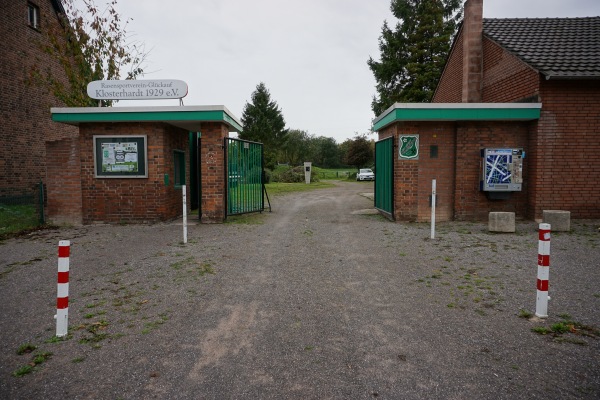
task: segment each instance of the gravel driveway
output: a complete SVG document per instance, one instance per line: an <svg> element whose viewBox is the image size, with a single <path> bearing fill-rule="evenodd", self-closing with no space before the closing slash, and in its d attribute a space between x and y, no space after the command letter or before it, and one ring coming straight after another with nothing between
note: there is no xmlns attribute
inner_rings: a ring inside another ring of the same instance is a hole
<svg viewBox="0 0 600 400"><path fill-rule="evenodd" d="M188 245L181 244L181 224L90 226L44 231L0 243L0 399L323 399L513 399L600 398L600 221L572 221L573 232L552 235L549 319L523 318L535 310L538 241L535 222L518 222L516 234L488 234L486 223L439 223L436 240L429 240L429 224L394 223L363 211L372 207L372 202L360 194L373 191L372 183L336 182L337 187L273 198L273 212L249 216L221 225L190 225ZM56 288L57 241L71 239L70 310L70 339L53 341ZM553 326L566 328L564 333L537 334L531 328ZM16 378L13 373L32 361L37 353L37 363L32 372ZM28 343L37 347L32 353L16 354L20 346Z"/></svg>

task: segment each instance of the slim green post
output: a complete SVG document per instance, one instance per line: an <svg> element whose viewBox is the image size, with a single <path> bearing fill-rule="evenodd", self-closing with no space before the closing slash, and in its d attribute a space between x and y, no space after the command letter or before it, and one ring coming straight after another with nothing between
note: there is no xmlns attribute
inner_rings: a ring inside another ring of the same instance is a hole
<svg viewBox="0 0 600 400"><path fill-rule="evenodd" d="M40 181L39 186L39 208L40 212L39 217L39 221L40 225L44 225L45 223L44 210L44 188L43 181Z"/></svg>

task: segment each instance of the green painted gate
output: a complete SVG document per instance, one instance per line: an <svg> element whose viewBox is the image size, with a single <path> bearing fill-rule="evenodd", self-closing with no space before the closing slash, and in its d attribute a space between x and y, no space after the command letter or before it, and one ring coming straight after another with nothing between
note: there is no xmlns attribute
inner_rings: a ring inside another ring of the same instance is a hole
<svg viewBox="0 0 600 400"><path fill-rule="evenodd" d="M375 207L393 219L393 211L394 165L393 136L375 143Z"/></svg>
<svg viewBox="0 0 600 400"><path fill-rule="evenodd" d="M232 215L255 212L260 212L264 210L264 199L263 192L264 188L263 171L263 144L234 138L225 138L225 154L227 190L227 209L226 215Z"/></svg>

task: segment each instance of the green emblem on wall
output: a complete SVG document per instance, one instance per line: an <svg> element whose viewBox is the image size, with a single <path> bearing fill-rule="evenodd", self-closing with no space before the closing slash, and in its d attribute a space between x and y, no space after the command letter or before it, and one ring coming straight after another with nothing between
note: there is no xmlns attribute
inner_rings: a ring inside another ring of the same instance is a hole
<svg viewBox="0 0 600 400"><path fill-rule="evenodd" d="M399 140L400 141L399 156L400 159L418 159L419 151L419 134L415 135L400 135Z"/></svg>

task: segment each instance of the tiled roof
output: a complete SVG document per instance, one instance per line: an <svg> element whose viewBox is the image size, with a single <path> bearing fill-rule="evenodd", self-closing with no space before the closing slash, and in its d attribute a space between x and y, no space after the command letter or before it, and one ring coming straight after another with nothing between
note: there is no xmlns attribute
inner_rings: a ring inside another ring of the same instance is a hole
<svg viewBox="0 0 600 400"><path fill-rule="evenodd" d="M579 79L600 78L600 17L588 17L584 18L556 18L534 19L483 19L483 34L544 75L548 78L569 79Z"/></svg>

